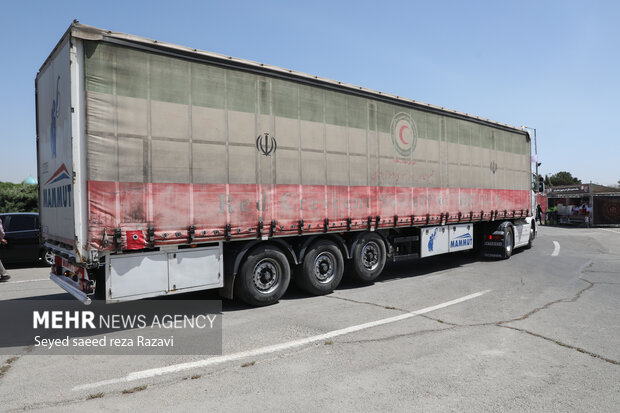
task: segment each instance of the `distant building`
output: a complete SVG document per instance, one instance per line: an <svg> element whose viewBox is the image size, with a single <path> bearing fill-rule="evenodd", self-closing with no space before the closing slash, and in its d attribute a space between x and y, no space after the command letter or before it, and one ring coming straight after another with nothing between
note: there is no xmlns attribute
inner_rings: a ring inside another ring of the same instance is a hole
<svg viewBox="0 0 620 413"><path fill-rule="evenodd" d="M590 223L596 226L620 226L620 189L589 183L591 184L581 184L551 187L547 189L546 194L549 208L553 207L557 207L559 222L563 224L584 223L587 215Z"/></svg>
<svg viewBox="0 0 620 413"><path fill-rule="evenodd" d="M38 180L35 178L31 176L29 176L21 183L31 185L36 185L38 184Z"/></svg>

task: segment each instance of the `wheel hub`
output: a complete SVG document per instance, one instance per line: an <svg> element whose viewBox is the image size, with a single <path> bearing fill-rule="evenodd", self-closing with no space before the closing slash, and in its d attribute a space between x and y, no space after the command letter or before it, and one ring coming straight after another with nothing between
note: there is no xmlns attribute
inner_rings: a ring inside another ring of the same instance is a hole
<svg viewBox="0 0 620 413"><path fill-rule="evenodd" d="M362 253L362 262L365 268L369 270L373 270L378 267L379 261L379 248L377 244L373 242L370 242L363 246Z"/></svg>
<svg viewBox="0 0 620 413"><path fill-rule="evenodd" d="M314 275L317 280L322 283L326 283L331 281L334 276L335 272L335 258L332 254L327 252L323 252L317 256L314 262Z"/></svg>
<svg viewBox="0 0 620 413"><path fill-rule="evenodd" d="M253 282L259 292L264 293L269 293L275 290L279 281L279 275L277 265L270 260L263 260L258 263L255 268L253 274Z"/></svg>

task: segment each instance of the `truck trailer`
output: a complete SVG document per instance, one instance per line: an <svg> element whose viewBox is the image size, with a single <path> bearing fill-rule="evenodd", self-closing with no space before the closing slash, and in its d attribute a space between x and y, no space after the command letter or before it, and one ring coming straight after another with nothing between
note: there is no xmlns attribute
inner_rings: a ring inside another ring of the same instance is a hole
<svg viewBox="0 0 620 413"><path fill-rule="evenodd" d="M49 277L64 289L88 305L93 297L115 302L217 288L223 297L238 297L252 306L276 303L292 281L308 293L318 295L333 292L345 273L367 284L379 277L387 260L413 259L467 250L481 251L488 256L508 259L515 248L531 246L537 230L533 219L530 138L526 130L461 112L286 69L83 25L74 21L36 75L37 147L42 233L46 246L57 255Z"/></svg>

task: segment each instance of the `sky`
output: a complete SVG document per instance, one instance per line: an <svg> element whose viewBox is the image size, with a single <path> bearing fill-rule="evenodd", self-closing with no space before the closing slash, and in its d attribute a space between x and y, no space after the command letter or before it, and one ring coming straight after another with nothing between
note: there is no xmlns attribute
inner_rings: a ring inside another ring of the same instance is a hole
<svg viewBox="0 0 620 413"><path fill-rule="evenodd" d="M74 18L88 25L283 67L441 106L520 127L524 125L536 129L536 145L542 175L566 170L583 181L615 186L620 178L620 137L618 133L620 85L620 1L527 1L414 1L319 1L219 1L114 1L24 1L0 0L0 181L20 182L29 176L37 177L34 76Z"/></svg>

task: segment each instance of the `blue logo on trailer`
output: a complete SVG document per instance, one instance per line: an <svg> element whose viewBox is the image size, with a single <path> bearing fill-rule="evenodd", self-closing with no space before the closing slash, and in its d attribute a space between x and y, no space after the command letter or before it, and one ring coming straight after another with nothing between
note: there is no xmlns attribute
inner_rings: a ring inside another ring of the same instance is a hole
<svg viewBox="0 0 620 413"><path fill-rule="evenodd" d="M450 241L450 247L453 248L464 247L472 245L473 241L472 236L468 233L463 235L462 235Z"/></svg>
<svg viewBox="0 0 620 413"><path fill-rule="evenodd" d="M430 236L428 243L428 250L429 252L433 252L434 244L434 240L437 235L437 228L435 228L434 232Z"/></svg>
<svg viewBox="0 0 620 413"><path fill-rule="evenodd" d="M50 136L51 152L52 158L56 158L56 120L59 116L59 106L60 101L59 86L60 76L58 76L56 86L56 94L55 98L52 103L51 113L50 132Z"/></svg>

